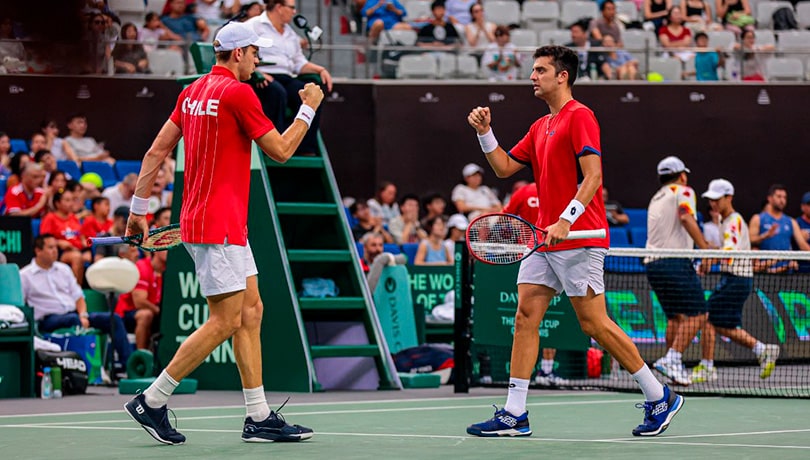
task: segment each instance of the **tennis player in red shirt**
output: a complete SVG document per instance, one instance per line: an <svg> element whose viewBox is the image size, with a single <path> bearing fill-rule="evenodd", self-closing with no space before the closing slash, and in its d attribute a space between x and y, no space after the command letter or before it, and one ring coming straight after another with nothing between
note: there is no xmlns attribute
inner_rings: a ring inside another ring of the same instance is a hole
<svg viewBox="0 0 810 460"><path fill-rule="evenodd" d="M248 442L297 441L310 438L313 433L311 429L287 423L267 406L262 381L260 329L263 306L258 290L257 270L247 238L247 219L250 178L250 156L252 140L272 159L283 163L292 156L305 134L323 97L322 89L309 83L298 93L303 103L294 122L282 135L266 117L255 94L247 84L241 83L249 78L258 63L258 48L272 46L272 40L259 38L251 28L241 23L231 22L220 29L214 41L217 62L210 72L183 90L169 119L164 125L144 158L132 202L126 235L144 234L149 230L146 217L151 190L164 160L182 137L185 151L184 192L180 220L182 239L194 262L202 293L207 297L210 313L208 320L181 344L172 360L152 385L125 405L126 412L158 441L165 444L182 444L186 439L169 424L166 404L179 381L188 375L218 346L231 336L248 410L241 439Z"/></svg>
<svg viewBox="0 0 810 460"><path fill-rule="evenodd" d="M644 421L632 431L636 436L654 436L664 431L683 404L683 398L662 385L645 364L633 342L607 315L604 291L604 260L609 243L607 239L564 240L570 230L608 229L602 197L602 169L599 125L592 111L572 97L572 86L577 76L578 56L573 50L559 46L544 46L536 50L531 77L534 95L548 104L551 113L536 120L525 136L508 152L499 146L491 128L491 113L488 107L475 107L468 116L468 122L477 132L483 152L498 177L508 177L527 166L533 169L540 204L536 226L547 231L546 246L521 262L518 278L518 302L511 360L509 390L505 407L497 411L492 419L468 426L467 433L479 436L531 436L526 403L529 381L538 356L539 344L539 325L553 298L564 290L570 299L583 331L592 337L628 370L639 384L646 399Z"/></svg>

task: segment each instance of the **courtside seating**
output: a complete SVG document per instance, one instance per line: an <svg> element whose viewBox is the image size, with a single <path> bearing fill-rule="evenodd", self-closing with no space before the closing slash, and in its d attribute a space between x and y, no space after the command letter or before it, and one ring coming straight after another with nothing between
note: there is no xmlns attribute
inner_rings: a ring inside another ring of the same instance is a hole
<svg viewBox="0 0 810 460"><path fill-rule="evenodd" d="M419 244L417 243L406 243L402 245L402 253L406 255L408 260L407 261L408 265L414 265L414 261Z"/></svg>
<svg viewBox="0 0 810 460"><path fill-rule="evenodd" d="M131 173L139 174L141 165L141 161L131 160L118 160L115 164L115 172L119 181L124 179L123 178L127 175Z"/></svg>
<svg viewBox="0 0 810 460"><path fill-rule="evenodd" d="M646 246L647 235L647 231L646 227L631 227L630 229L631 243L632 247L643 248Z"/></svg>
<svg viewBox="0 0 810 460"><path fill-rule="evenodd" d="M82 173L77 163L71 160L57 160L57 168L65 173L75 180L79 179Z"/></svg>
<svg viewBox="0 0 810 460"><path fill-rule="evenodd" d="M648 212L647 209L639 208L625 208L624 211L628 215L629 219L628 227L642 227L646 229L647 225L647 216Z"/></svg>
<svg viewBox="0 0 810 460"><path fill-rule="evenodd" d="M624 227L609 227L610 241L610 247L630 247L630 243L627 229Z"/></svg>
<svg viewBox="0 0 810 460"><path fill-rule="evenodd" d="M84 173L96 172L102 179L104 188L117 184L118 180L114 171L111 165L105 162L86 161L82 163L82 169Z"/></svg>
<svg viewBox="0 0 810 460"><path fill-rule="evenodd" d="M28 153L29 149L28 143L23 139L10 139L10 152L15 153L19 152L23 152Z"/></svg>
<svg viewBox="0 0 810 460"><path fill-rule="evenodd" d="M385 244L384 245L384 252L387 252L396 255L401 253L401 250L399 245L392 243L387 243Z"/></svg>

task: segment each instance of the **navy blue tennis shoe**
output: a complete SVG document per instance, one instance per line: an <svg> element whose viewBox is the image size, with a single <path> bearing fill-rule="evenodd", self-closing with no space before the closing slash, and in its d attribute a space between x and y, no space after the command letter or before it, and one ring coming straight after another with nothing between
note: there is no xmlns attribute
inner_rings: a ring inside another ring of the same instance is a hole
<svg viewBox="0 0 810 460"><path fill-rule="evenodd" d="M246 442L296 442L308 439L312 437L314 433L312 429L295 424L295 425L288 424L280 413L281 409L285 406L289 398L275 411L271 411L269 416L265 419L261 421L254 421L251 417L247 417L245 421L241 438Z"/></svg>
<svg viewBox="0 0 810 460"><path fill-rule="evenodd" d="M174 445L183 444L186 440L185 436L175 430L171 425L168 418L168 410L165 405L158 409L154 409L148 406L145 402L145 398L143 394L139 394L124 406L125 410L130 417L139 424L155 439L163 444Z"/></svg>
<svg viewBox="0 0 810 460"><path fill-rule="evenodd" d="M496 411L493 418L483 422L471 425L466 430L468 434L483 437L506 437L529 436L532 434L528 418L528 410L518 417L503 409L499 409L495 406Z"/></svg>
<svg viewBox="0 0 810 460"><path fill-rule="evenodd" d="M645 409L644 421L631 432L635 436L655 436L664 432L668 427L671 421L684 405L684 398L673 392L666 386L664 386L664 396L661 400L653 402L646 402L642 404L637 404L636 407Z"/></svg>

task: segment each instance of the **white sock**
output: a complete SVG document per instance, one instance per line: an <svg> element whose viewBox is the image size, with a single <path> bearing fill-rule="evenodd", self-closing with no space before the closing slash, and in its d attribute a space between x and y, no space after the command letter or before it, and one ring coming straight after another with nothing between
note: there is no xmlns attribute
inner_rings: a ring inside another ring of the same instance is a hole
<svg viewBox="0 0 810 460"><path fill-rule="evenodd" d="M504 409L508 412L516 416L519 416L526 412L526 402L529 384L529 380L526 379L510 378L508 394L506 403Z"/></svg>
<svg viewBox="0 0 810 460"><path fill-rule="evenodd" d="M650 370L648 366L645 363L642 368L631 376L639 385L645 397L645 400L652 402L661 400L664 396L664 391L663 386L655 377Z"/></svg>
<svg viewBox="0 0 810 460"><path fill-rule="evenodd" d="M152 408L159 408L167 404L169 398L178 385L178 382L173 379L164 369L157 378L144 392L145 401L148 406Z"/></svg>
<svg viewBox="0 0 810 460"><path fill-rule="evenodd" d="M250 389L243 389L247 411L246 416L251 418L255 421L261 421L266 419L270 414L270 410L267 404L263 385L259 387Z"/></svg>
<svg viewBox="0 0 810 460"><path fill-rule="evenodd" d="M665 356L665 361L672 363L681 363L682 355L683 354L679 352L672 348L670 348Z"/></svg>
<svg viewBox="0 0 810 460"><path fill-rule="evenodd" d="M753 353L758 357L764 352L765 348L765 344L759 341L758 340L752 349Z"/></svg>
<svg viewBox="0 0 810 460"><path fill-rule="evenodd" d="M543 373L548 374L552 373L554 368L554 360L552 359L542 359L541 362L541 369Z"/></svg>
<svg viewBox="0 0 810 460"><path fill-rule="evenodd" d="M713 368L713 360L709 360L703 359L700 362L701 364L711 371Z"/></svg>

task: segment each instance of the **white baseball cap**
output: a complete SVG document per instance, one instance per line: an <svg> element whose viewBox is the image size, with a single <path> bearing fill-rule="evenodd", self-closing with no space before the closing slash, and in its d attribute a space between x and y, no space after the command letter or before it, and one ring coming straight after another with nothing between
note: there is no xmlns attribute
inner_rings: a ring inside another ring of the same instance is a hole
<svg viewBox="0 0 810 460"><path fill-rule="evenodd" d="M468 228L468 221L466 217L462 214L453 214L449 219L447 223L448 228L455 228L464 231Z"/></svg>
<svg viewBox="0 0 810 460"><path fill-rule="evenodd" d="M734 188L732 184L727 180L723 179L715 179L710 182L709 186L707 191L702 194L702 197L707 198L712 200L716 200L728 195L734 195Z"/></svg>
<svg viewBox="0 0 810 460"><path fill-rule="evenodd" d="M462 171L463 177L468 177L473 175L477 173L483 173L484 169L478 165L474 163L470 163L466 165L465 165Z"/></svg>
<svg viewBox="0 0 810 460"><path fill-rule="evenodd" d="M270 47L274 44L272 39L259 37L251 26L237 22L230 22L221 28L216 35L214 42L214 48L216 52L227 51L252 45L256 46L260 48L266 47Z"/></svg>
<svg viewBox="0 0 810 460"><path fill-rule="evenodd" d="M691 171L687 168L682 160L675 156L668 156L659 162L657 166L657 170L659 175L666 175L678 173L682 172L691 173Z"/></svg>

